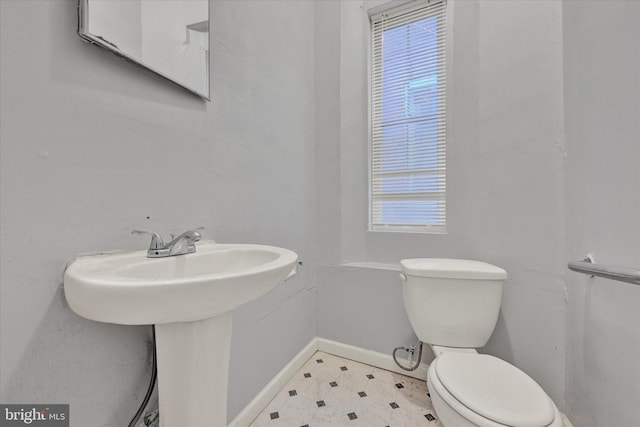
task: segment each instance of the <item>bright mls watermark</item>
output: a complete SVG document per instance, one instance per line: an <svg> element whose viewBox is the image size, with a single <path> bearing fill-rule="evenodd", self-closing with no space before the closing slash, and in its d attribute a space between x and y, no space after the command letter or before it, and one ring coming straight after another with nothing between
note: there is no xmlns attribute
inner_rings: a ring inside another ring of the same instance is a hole
<svg viewBox="0 0 640 427"><path fill-rule="evenodd" d="M69 427L69 404L0 404L0 427L32 426L35 427Z"/></svg>

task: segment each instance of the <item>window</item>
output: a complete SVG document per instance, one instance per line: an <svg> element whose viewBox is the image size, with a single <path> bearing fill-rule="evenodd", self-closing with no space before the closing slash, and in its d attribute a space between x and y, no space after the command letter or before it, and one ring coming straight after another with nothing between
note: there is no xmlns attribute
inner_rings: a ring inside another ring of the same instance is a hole
<svg viewBox="0 0 640 427"><path fill-rule="evenodd" d="M370 149L370 212L369 229L376 230L446 233L445 165L446 149L446 0L419 0L371 16Z"/></svg>

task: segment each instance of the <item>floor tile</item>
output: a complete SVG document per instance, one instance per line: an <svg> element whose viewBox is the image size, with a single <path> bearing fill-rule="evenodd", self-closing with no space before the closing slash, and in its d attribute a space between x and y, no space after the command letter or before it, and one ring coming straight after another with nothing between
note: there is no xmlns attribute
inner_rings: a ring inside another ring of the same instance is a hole
<svg viewBox="0 0 640 427"><path fill-rule="evenodd" d="M435 427L439 425L435 419L431 421L426 415L433 415L431 401L427 394L427 387L424 381L339 357L323 352L316 352L280 391L249 427L323 427L328 426L337 427L386 427Z"/></svg>

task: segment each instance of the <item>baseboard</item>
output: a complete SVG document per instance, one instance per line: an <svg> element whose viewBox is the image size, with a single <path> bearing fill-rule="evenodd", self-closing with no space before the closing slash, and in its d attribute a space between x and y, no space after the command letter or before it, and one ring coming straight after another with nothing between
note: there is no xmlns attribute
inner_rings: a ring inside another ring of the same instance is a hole
<svg viewBox="0 0 640 427"><path fill-rule="evenodd" d="M427 375L428 365L421 363L419 367L413 371L407 371L397 366L391 354L386 354L322 338L316 337L318 344L318 350L341 357L377 367L383 369L419 379L426 380ZM409 362L402 359L401 361L408 366Z"/></svg>
<svg viewBox="0 0 640 427"><path fill-rule="evenodd" d="M563 413L561 413L561 414L563 421L563 427L573 427L572 423L570 421L567 416Z"/></svg>
<svg viewBox="0 0 640 427"><path fill-rule="evenodd" d="M416 378L426 379L428 365L422 364L414 371L405 371L398 367L393 360L393 356L322 338L316 337L311 340L309 344L292 359L257 395L229 424L228 427L246 427L251 424L284 386L295 374L318 350L355 361Z"/></svg>
<svg viewBox="0 0 640 427"><path fill-rule="evenodd" d="M301 351L279 372L233 420L229 423L228 427L248 427L251 423L273 399L281 389L295 374L318 350L318 346L317 339L315 338Z"/></svg>

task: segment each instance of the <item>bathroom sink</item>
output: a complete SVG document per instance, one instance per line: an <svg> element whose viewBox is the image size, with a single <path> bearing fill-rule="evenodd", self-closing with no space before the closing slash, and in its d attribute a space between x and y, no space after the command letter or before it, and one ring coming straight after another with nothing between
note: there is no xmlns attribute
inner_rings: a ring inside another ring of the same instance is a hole
<svg viewBox="0 0 640 427"><path fill-rule="evenodd" d="M229 366L233 309L260 297L295 272L297 254L289 250L272 246L243 244L218 244L212 241L197 241L194 253L157 258L147 258L149 250L79 256L67 268L64 275L64 291L70 308L82 317L101 322L129 325L155 324L160 427L206 426L226 426L228 370Z"/></svg>
<svg viewBox="0 0 640 427"><path fill-rule="evenodd" d="M146 257L147 251L80 256L71 263L64 274L64 286L66 298L72 310L81 316L96 321L127 325L189 322L211 318L230 311L238 306L258 298L284 280L294 269L298 255L290 250L270 246L246 244L218 244L209 240L196 243L197 251L191 254L153 259Z"/></svg>

